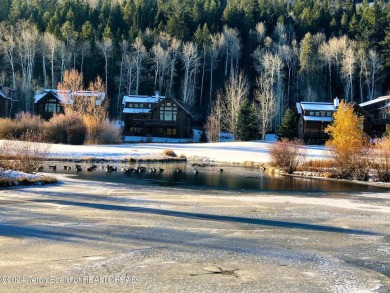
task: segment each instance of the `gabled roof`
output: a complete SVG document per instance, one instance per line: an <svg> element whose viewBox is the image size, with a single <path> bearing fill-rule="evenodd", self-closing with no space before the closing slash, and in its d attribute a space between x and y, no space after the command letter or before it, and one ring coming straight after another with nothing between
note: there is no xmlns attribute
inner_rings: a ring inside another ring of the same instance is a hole
<svg viewBox="0 0 390 293"><path fill-rule="evenodd" d="M336 109L333 103L319 102L302 102L300 103L303 110L305 111L309 110L310 111L336 111Z"/></svg>
<svg viewBox="0 0 390 293"><path fill-rule="evenodd" d="M1 86L0 93L0 97L3 97L1 98L6 99L12 101L19 101L15 99L12 99L12 92L16 92L17 91L8 87L5 87Z"/></svg>
<svg viewBox="0 0 390 293"><path fill-rule="evenodd" d="M41 99L45 97L49 94L52 94L55 98L59 100L60 103L68 104L72 104L73 102L73 97L95 97L97 98L96 103L96 105L100 105L103 101L105 98L105 93L103 92L91 91L77 91L73 92L69 90L68 90L67 90L45 89L42 93L36 94L34 97L34 103L38 103Z"/></svg>
<svg viewBox="0 0 390 293"><path fill-rule="evenodd" d="M146 113L150 112L154 105L156 105L162 100L166 98L164 96L160 96L158 92L156 92L154 96L140 95L127 95L123 97L122 104L124 108L123 109L123 113L125 114L129 114ZM153 106L149 108L141 107L126 107L127 102L128 103L153 104L151 105Z"/></svg>
<svg viewBox="0 0 390 293"><path fill-rule="evenodd" d="M302 103L298 102L296 104L297 113L300 115L302 115L302 109L301 104Z"/></svg>
<svg viewBox="0 0 390 293"><path fill-rule="evenodd" d="M161 106L165 101L169 99L173 101L176 105L189 115L192 119L195 119L195 117L190 111L190 106L187 104L172 97L170 97L160 101L153 109Z"/></svg>
<svg viewBox="0 0 390 293"><path fill-rule="evenodd" d="M360 107L364 107L378 103L389 101L390 101L390 96L383 96L379 97L375 99L359 104Z"/></svg>
<svg viewBox="0 0 390 293"><path fill-rule="evenodd" d="M190 115L192 119L195 119L194 115L190 112L190 106L187 104L183 102L173 98L170 98L174 101L175 101L178 106L184 110L182 111L184 111L189 115Z"/></svg>

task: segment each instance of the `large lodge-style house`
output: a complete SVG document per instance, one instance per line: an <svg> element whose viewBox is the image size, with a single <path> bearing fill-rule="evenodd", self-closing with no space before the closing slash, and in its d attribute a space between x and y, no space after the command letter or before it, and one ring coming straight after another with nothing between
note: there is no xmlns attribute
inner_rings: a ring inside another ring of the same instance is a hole
<svg viewBox="0 0 390 293"><path fill-rule="evenodd" d="M97 106L101 105L105 98L105 93L96 91L74 91L66 90L46 89L42 92L38 93L34 96L34 112L39 115L43 118L47 120L51 118L55 114L64 113L64 104L71 104L77 99L95 99Z"/></svg>
<svg viewBox="0 0 390 293"><path fill-rule="evenodd" d="M324 144L329 137L324 131L327 126L332 122L333 113L337 110L339 103L339 99L335 98L334 103L318 102L298 102L296 105L296 110L298 114L298 137L307 144ZM390 111L390 96L384 96L373 100L359 104L355 103L352 105L356 114L364 117L363 129L372 138L382 136L386 128L386 124L390 123L389 117Z"/></svg>
<svg viewBox="0 0 390 293"><path fill-rule="evenodd" d="M122 102L123 110L122 112L124 124L124 135L146 136L157 137L188 138L192 136L192 124L194 117L191 113L188 105L171 97L160 96L157 91L154 96L146 96L132 95L124 96Z"/></svg>

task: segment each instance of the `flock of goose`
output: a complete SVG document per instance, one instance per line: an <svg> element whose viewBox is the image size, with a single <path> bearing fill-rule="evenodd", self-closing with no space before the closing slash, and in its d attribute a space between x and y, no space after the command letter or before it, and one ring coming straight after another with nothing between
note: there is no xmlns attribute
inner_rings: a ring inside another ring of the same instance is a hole
<svg viewBox="0 0 390 293"><path fill-rule="evenodd" d="M144 166L139 165L135 168L131 167L122 167L121 170L122 173L130 175L131 173L141 174L149 172L153 174L154 173L162 173L166 169L160 168L148 168ZM63 168L66 171L70 171L74 170L77 172L83 171L83 166L79 164L74 164L74 167L68 165L64 165ZM107 173L116 172L118 171L118 168L111 165L105 165L101 164L100 167L101 170L105 170ZM88 166L84 166L84 168L87 172L91 172L97 169L98 165L92 164ZM194 169L194 174L198 176L199 172L198 167L206 167L198 164L191 164ZM57 165L48 165L49 169L55 171L57 170ZM174 171L179 174L183 173L183 169L178 168ZM40 166L38 171L42 171L44 166ZM218 170L220 173L224 172L222 168Z"/></svg>

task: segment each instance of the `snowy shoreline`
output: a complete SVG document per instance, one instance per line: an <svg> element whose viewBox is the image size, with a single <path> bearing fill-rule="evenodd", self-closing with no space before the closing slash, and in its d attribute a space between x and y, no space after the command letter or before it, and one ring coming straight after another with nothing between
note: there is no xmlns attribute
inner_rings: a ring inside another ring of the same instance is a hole
<svg viewBox="0 0 390 293"><path fill-rule="evenodd" d="M79 159L88 158L111 160L120 160L150 156L159 156L166 149L171 149L178 155L184 155L190 160L200 160L225 163L243 163L248 162L261 163L265 163L269 162L268 148L271 142L257 141L251 142L230 142L208 143L133 143L113 145L79 145L81 146L70 145L52 144L50 151L49 158ZM317 160L328 159L330 156L329 150L324 146L303 146L302 148L306 154L306 160Z"/></svg>

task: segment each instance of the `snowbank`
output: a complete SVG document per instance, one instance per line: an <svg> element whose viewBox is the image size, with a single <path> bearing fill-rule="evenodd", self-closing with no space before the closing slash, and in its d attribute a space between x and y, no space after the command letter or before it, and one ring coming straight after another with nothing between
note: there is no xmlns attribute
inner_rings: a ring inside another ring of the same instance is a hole
<svg viewBox="0 0 390 293"><path fill-rule="evenodd" d="M268 148L271 142L257 141L251 142L230 142L208 143L135 143L112 145L83 145L79 146L55 144L51 145L50 157L55 158L61 158L76 159L92 157L99 159L105 159L120 160L144 156L161 154L164 149L171 149L178 155L184 154L190 160L196 158L202 160L221 162L240 163L247 161L262 163L269 162ZM324 146L305 146L301 148L307 153L307 159L323 159L329 157L329 150Z"/></svg>
<svg viewBox="0 0 390 293"><path fill-rule="evenodd" d="M30 174L22 172L9 170L2 170L4 171L0 171L0 177L12 180L20 180L25 179L33 181L39 180L43 178L43 176L41 175L34 174Z"/></svg>

